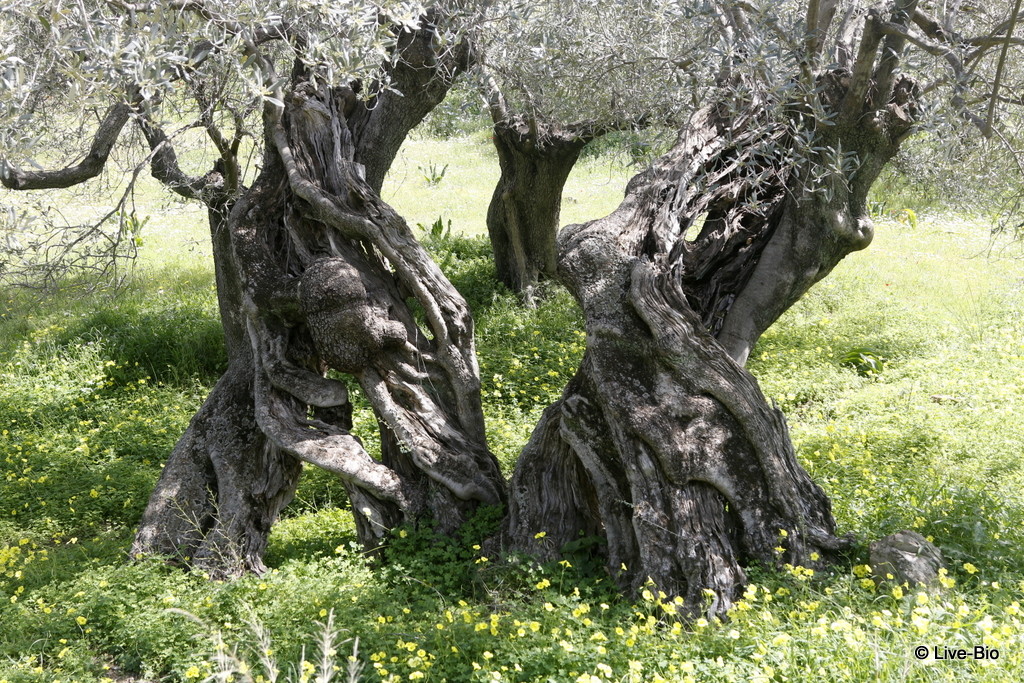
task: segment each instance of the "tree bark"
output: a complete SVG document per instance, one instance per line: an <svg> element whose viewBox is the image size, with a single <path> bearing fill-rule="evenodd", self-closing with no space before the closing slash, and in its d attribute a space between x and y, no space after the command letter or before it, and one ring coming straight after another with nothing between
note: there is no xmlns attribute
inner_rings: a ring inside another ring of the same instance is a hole
<svg viewBox="0 0 1024 683"><path fill-rule="evenodd" d="M366 182L376 193L380 192L386 174L409 132L422 121L427 114L443 101L458 76L469 68L474 59L471 45L465 40L439 51L435 23L444 20L437 8L431 8L422 19L422 25L416 30L400 29L393 67L389 72L390 83L372 83L372 96L360 101L350 100L346 107L345 116L355 142L354 161L363 165L366 170Z"/></svg>
<svg viewBox="0 0 1024 683"><path fill-rule="evenodd" d="M457 527L477 504L502 504L505 487L497 462L486 447L471 319L464 301L413 237L406 223L384 203L364 179L363 167L352 160L355 148L343 114L349 94L345 88L317 89L300 81L290 93L283 118L271 111L268 126L274 155L233 233L237 252L240 242L255 245L245 260L249 335L257 356L256 405L257 423L276 445L296 457L338 473L358 496L355 512L363 517L359 528L365 542L374 543L393 525L430 516L447 532ZM305 409L324 382L322 371L329 367L354 377L370 401L382 426L382 461L371 459L345 425L322 416L309 420ZM283 318L272 298L293 288L296 294L287 309L299 315ZM426 315L420 324L406 301L414 297Z"/></svg>
<svg viewBox="0 0 1024 683"><path fill-rule="evenodd" d="M465 303L413 238L407 226L365 181L365 167L353 161L357 146L344 112L353 110L354 93L348 87L318 89L304 81L299 68L283 114L270 107L266 114L267 151L260 177L233 206L225 219L212 221L219 294L230 367L179 443L148 507L133 553L160 552L191 558L219 575L262 569L261 556L271 524L294 491L302 461L336 472L350 493L360 539L373 548L391 527L431 516L447 532L457 527L478 504L501 504L505 489L496 460L486 448L471 322ZM380 461L374 459L351 432L351 410L345 383L324 376L332 368L357 380L378 414L384 447ZM425 322L417 321L406 300L414 296L425 313Z"/></svg>
<svg viewBox="0 0 1024 683"><path fill-rule="evenodd" d="M504 542L513 549L550 556L566 543L597 528L607 544L607 567L623 588L636 592L649 580L670 595L683 596L690 614L724 615L746 582L742 566L754 560L767 567L785 562L813 566L848 542L837 536L828 498L798 464L782 413L771 407L742 365L758 335L845 256L869 244L872 230L865 209L868 188L910 130L916 111L916 86L906 77L896 77L885 106L876 109L864 92L859 107L869 117L823 127L802 166L777 166L770 149L792 145L786 125L772 126L753 111L738 117L715 105L695 114L671 151L650 170L631 180L624 203L607 218L564 228L559 237L558 275L584 309L588 351L558 404L548 410L516 467ZM823 106L841 112L852 84L848 71L822 75L819 84ZM828 155L839 148L857 155L837 165ZM539 549L535 536L543 530L547 547ZM816 173L826 164L836 172Z"/></svg>
<svg viewBox="0 0 1024 683"><path fill-rule="evenodd" d="M259 429L255 417L253 376L255 372L254 358L242 313L243 293L229 226L231 220L226 204L209 210L219 305L228 356L228 368L193 419L172 452L151 497L132 546L132 556L157 554L200 566L216 576L235 576L251 571L261 573L265 570L262 560L270 529L282 509L291 501L301 473L300 461L276 448Z"/></svg>
<svg viewBox="0 0 1024 683"><path fill-rule="evenodd" d="M746 581L741 565L754 559L769 567L783 559L796 564L813 564L812 555L840 548L827 498L798 465L781 413L769 407L755 382L712 337L689 306L676 274L660 269L616 244L625 215L619 212L601 222L568 228L560 242L562 279L581 303L587 318L587 353L559 408L559 428L536 433L513 478L511 510L525 510L511 526L510 546L531 551L536 533L546 531L555 547L599 526L607 543L608 569L624 589L636 592L650 579L667 594L684 596L690 611L722 614ZM548 531L551 521L533 511L551 507L550 499L577 500L576 490L594 490L597 506L577 505L571 512L584 523ZM526 483L532 470L557 461L561 468L539 486ZM784 559L775 553L779 546L786 548ZM538 526L520 522L527 517Z"/></svg>
<svg viewBox="0 0 1024 683"><path fill-rule="evenodd" d="M340 238L315 219L306 219L288 184L288 173L274 144L275 126L267 127L267 157L259 181L239 198L209 191L216 173L199 180L183 175L162 131L143 122L143 132L154 151L153 174L175 191L208 203L220 311L227 344L228 368L174 449L149 502L132 547L132 555L159 554L196 564L221 577L265 570L262 559L271 526L294 493L304 460L341 475L350 496L361 540L376 547L387 530L404 521L414 521L433 512L443 530L453 530L480 501L499 504L504 494L496 463L484 444L482 414L468 407L479 390L475 358L463 358L458 391L452 389L409 338L443 357L450 353L425 340L404 299L414 288L397 283L389 262L371 240ZM347 166L358 192L374 196L407 133L441 100L472 57L468 44L460 43L438 56L434 51L435 31L429 16L420 29L400 32L389 88L375 82L371 98L359 99L352 88L338 88L322 96L298 86L292 103L302 125L293 126L299 138L286 145L307 162L305 180L343 193L349 191L331 162ZM381 404L383 463L374 462L351 431L351 409L344 384L323 377L332 360L339 371L359 372L363 388ZM457 446L462 473L457 485L437 468L433 480L415 460L441 455L410 441L422 440L421 432L430 432L434 451ZM398 363L373 364L380 343L412 355ZM436 380L440 395L430 396L434 412L409 418L428 402L420 383ZM340 314L332 296L366 297ZM333 318L354 326L341 332L331 328ZM445 308L437 317L452 315L447 298L433 304ZM316 149L325 135L340 147ZM392 305L402 308L400 320L388 319ZM484 484L477 483L476 466L485 467ZM452 429L453 412L466 424ZM436 272L437 287L451 286ZM461 324L472 330L467 312Z"/></svg>
<svg viewBox="0 0 1024 683"><path fill-rule="evenodd" d="M487 211L487 227L493 249L498 279L512 291L522 294L527 301L532 299L533 291L541 280L553 280L556 276L556 241L564 185L582 150L595 136L595 132L579 127L529 126L520 116L510 119L500 119L494 124L492 137L497 152L501 174Z"/></svg>
<svg viewBox="0 0 1024 683"><path fill-rule="evenodd" d="M845 256L870 245L875 230L867 208L868 192L880 173L912 131L919 112L917 83L905 75L890 76L889 98L880 107L865 99L855 109L859 114L840 118L836 125L818 127L816 147L819 151L808 158L803 166L793 170L785 200L778 203L778 210L752 240L766 244L745 270L744 286L729 288L710 297L721 301L717 336L733 358L744 364L759 336L815 284L828 275ZM856 86L850 72L840 69L824 73L818 80L819 96L827 110L841 111L850 89ZM844 168L817 181L811 181L814 165ZM713 236L696 248L715 250ZM708 297L709 287L705 284L695 287ZM848 156L836 159L838 149ZM883 62L879 68L895 68ZM864 97L879 97L874 91Z"/></svg>

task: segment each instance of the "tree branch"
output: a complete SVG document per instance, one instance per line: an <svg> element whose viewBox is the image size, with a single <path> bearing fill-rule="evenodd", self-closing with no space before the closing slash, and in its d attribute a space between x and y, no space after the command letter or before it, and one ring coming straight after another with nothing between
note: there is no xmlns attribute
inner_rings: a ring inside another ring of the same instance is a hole
<svg viewBox="0 0 1024 683"><path fill-rule="evenodd" d="M912 20L929 38L942 44L949 45L951 55L954 47L960 47L969 46L975 48L962 60L964 64L970 64L975 62L985 55L992 48L1006 45L1019 46L1024 45L1024 38L1015 38L1008 34L1005 38L1000 36L1009 27L1011 20L1006 21L987 35L966 39L944 27L934 18L918 9L913 13Z"/></svg>
<svg viewBox="0 0 1024 683"><path fill-rule="evenodd" d="M989 36L971 39L968 44L979 48L971 53L970 60L976 59L979 56L985 54L987 50L997 46L1008 45L1019 46L1024 45L1024 38L1015 38L1011 36L1006 38L995 36Z"/></svg>
<svg viewBox="0 0 1024 683"><path fill-rule="evenodd" d="M895 35L900 37L905 41L913 44L932 55L956 60L950 64L955 66L958 73L962 73L964 67L950 46L927 39L926 37L914 33L905 26L890 22L884 22L878 27L886 36Z"/></svg>
<svg viewBox="0 0 1024 683"><path fill-rule="evenodd" d="M979 45L993 41L998 45L1001 41L1000 37L1005 31L1012 35L1011 24L1016 23L1016 13L1013 13L1009 19L1005 20L999 24L989 32L978 37L965 39L964 42L973 45Z"/></svg>
<svg viewBox="0 0 1024 683"><path fill-rule="evenodd" d="M922 29L927 36L945 42L959 42L959 36L951 36L942 26L937 20L919 9L916 8L910 19Z"/></svg>
<svg viewBox="0 0 1024 683"><path fill-rule="evenodd" d="M486 74L486 88L488 108L493 123L497 124L500 122L508 120L509 114L507 103L499 85L491 74Z"/></svg>
<svg viewBox="0 0 1024 683"><path fill-rule="evenodd" d="M53 171L27 171L16 167L5 160L0 161L0 182L9 189L18 190L50 189L65 188L82 183L98 175L104 167L111 150L125 124L131 116L131 108L125 104L117 104L109 108L100 123L95 134L89 151L83 160L76 165Z"/></svg>
<svg viewBox="0 0 1024 683"><path fill-rule="evenodd" d="M294 37L301 39L303 37L293 35L291 26L286 23L268 26L260 26L253 29L248 25L228 19L212 9L203 0L170 0L162 2L149 2L129 3L122 0L107 0L107 4L120 9L132 15L139 13L173 10L193 13L211 23L219 26L234 35L244 34L252 41L246 48L251 49L252 45L260 45L269 41Z"/></svg>
<svg viewBox="0 0 1024 683"><path fill-rule="evenodd" d="M907 39L900 33L887 33L882 48L882 56L874 75L875 84L875 93L873 105L877 108L883 107L888 103L896 69L899 64ZM916 7L918 0L896 0L890 23L902 27L906 26Z"/></svg>
<svg viewBox="0 0 1024 683"><path fill-rule="evenodd" d="M218 173L213 172L201 177L188 176L181 169L172 143L163 130L144 115L140 114L137 120L140 128L150 147L152 153L151 164L151 175L174 192L186 198L197 199L209 204L213 198L207 193L211 190L224 190L224 178Z"/></svg>
<svg viewBox="0 0 1024 683"><path fill-rule="evenodd" d="M756 12L756 9L749 3L742 0L734 0L723 5L723 9L727 16L730 23L735 29L738 35L742 39L750 39L753 35L753 31L747 18L747 12Z"/></svg>
<svg viewBox="0 0 1024 683"><path fill-rule="evenodd" d="M855 11L854 7L850 6L845 11L837 29L837 36L834 57L838 65L844 68L850 68L854 55L853 45L856 31L856 23L853 19Z"/></svg>
<svg viewBox="0 0 1024 683"><path fill-rule="evenodd" d="M215 123L213 115L215 107L215 100L207 96L206 90L202 81L191 81L193 96L200 108L200 119L207 135L218 151L223 165L225 180L225 190L227 194L235 194L239 189L241 173L238 162L237 155L239 139L237 132L231 141L227 140ZM233 108L225 104L234 119L236 127L240 122L240 116Z"/></svg>
<svg viewBox="0 0 1024 683"><path fill-rule="evenodd" d="M819 19L820 5L820 0L809 0L805 20L805 49L808 61L812 61L819 51L820 43L817 28Z"/></svg>
<svg viewBox="0 0 1024 683"><path fill-rule="evenodd" d="M934 18L919 10L913 13L912 20L929 37L938 43L930 43L905 31L905 38L932 54L944 57L954 71L957 83L951 102L960 109L962 115L976 127L988 138L993 134L993 122L969 110L968 105L963 99L965 66L976 63L993 47L1002 46L1005 53L1010 45L1024 45L1024 39L1012 37L1011 25L1019 13L1020 4L1018 0L1011 20L1004 22L989 35L966 40L944 27ZM963 61L957 56L954 46L970 45L976 48ZM1010 30L1005 38L999 38L1000 33ZM887 25L886 30L894 31L899 29ZM990 108L997 94L994 88ZM943 50L943 45L950 46Z"/></svg>
<svg viewBox="0 0 1024 683"><path fill-rule="evenodd" d="M883 34L881 30L882 21L876 8L872 8L868 12L857 56L852 69L851 84L840 108L842 118L849 122L856 120L862 114L865 98L869 87L875 59Z"/></svg>
<svg viewBox="0 0 1024 683"><path fill-rule="evenodd" d="M410 506L402 477L385 465L373 459L366 451L356 437L340 429L324 423L300 420L284 398L274 391L264 372L256 372L254 382L255 416L260 428L274 444L294 457L336 474L344 480L369 492L376 498L394 503L403 509ZM274 360L266 349L256 349L265 364ZM255 340L259 335L253 334Z"/></svg>
<svg viewBox="0 0 1024 683"><path fill-rule="evenodd" d="M994 122L996 102L1001 83L1003 72L1005 65L1006 59L1018 18L1021 6L1021 0L1016 0L1007 31L1007 36L1003 43L994 78L992 94L989 104L986 120L986 133L991 134Z"/></svg>
<svg viewBox="0 0 1024 683"><path fill-rule="evenodd" d="M5 160L0 160L0 182L9 189L22 190L67 188L84 182L98 175L104 167L111 150L124 126L132 115L132 108L127 104L118 104L109 108L96 131L90 150L83 160L76 165L53 171L28 171L14 166ZM215 178L213 174L198 178L189 177L181 171L172 144L164 132L152 122L140 117L139 124L152 152L151 168L154 177L178 194L188 198L201 199L203 191L214 186L223 188L223 178ZM174 0L164 3L129 3L118 0L108 0L107 4L130 13L169 9L194 12L232 32L241 33L246 28L236 22L227 22L199 0ZM229 180L229 189L237 189L237 159L231 155L237 150L240 139L238 135L229 143L219 138L219 131L213 129L209 111L204 109L203 123L221 154ZM269 41L287 38L291 29L287 25L258 27L247 42L247 51L254 52L257 46ZM200 41L190 51L192 55L212 52L213 45L208 41ZM176 80L187 75L179 69Z"/></svg>
<svg viewBox="0 0 1024 683"><path fill-rule="evenodd" d="M805 23L805 46L806 58L812 69L816 66L825 38L835 16L838 0L809 0Z"/></svg>

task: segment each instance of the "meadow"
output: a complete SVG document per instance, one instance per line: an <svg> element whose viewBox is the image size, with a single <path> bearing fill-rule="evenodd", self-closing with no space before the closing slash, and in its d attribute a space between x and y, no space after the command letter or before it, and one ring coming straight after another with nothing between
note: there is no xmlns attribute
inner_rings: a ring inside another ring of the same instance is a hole
<svg viewBox="0 0 1024 683"><path fill-rule="evenodd" d="M912 218L890 199L871 248L853 255L763 336L748 365L768 395L785 411L802 463L831 496L840 529L857 539L852 553L830 570L750 568L750 587L725 622L679 622L674 602L650 589L634 600L617 595L594 554L595 539L583 539L559 562L541 567L518 558L486 557L479 545L495 525L496 511L486 509L453 540L426 529L396 529L382 562L357 547L343 489L323 471L307 470L297 496L271 534L267 574L221 583L150 558L129 563L126 549L162 463L224 365L204 213L143 186L136 209L148 217L138 262L120 289L72 289L46 294L13 288L0 291L0 683L31 681L550 681L558 683L697 681L1024 681L1024 252L1019 244L992 236L986 222L918 209ZM557 397L583 352L582 320L569 295L553 285L538 308L527 311L495 281L482 219L498 170L485 133L452 140L414 139L401 152L383 193L414 226L451 221L451 232L427 239L434 256L471 304L476 322L490 445L508 473L544 407ZM868 542L901 529L916 529L941 547L947 570L935 590L874 584L866 567ZM632 169L614 154L584 158L567 185L563 224L605 214L616 205ZM356 429L370 430L374 419L357 395ZM967 649L967 660L935 659L933 648ZM68 196L84 213L102 206L104 200Z"/></svg>

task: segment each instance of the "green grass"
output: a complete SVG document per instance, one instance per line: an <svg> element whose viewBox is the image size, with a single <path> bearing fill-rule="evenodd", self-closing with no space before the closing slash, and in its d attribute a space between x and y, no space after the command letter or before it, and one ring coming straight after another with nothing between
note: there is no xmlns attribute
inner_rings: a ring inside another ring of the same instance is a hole
<svg viewBox="0 0 1024 683"><path fill-rule="evenodd" d="M541 567L490 557L478 546L495 522L485 512L459 539L440 538L427 529L399 529L385 565L358 551L341 487L323 472L307 471L295 502L272 533L266 558L271 574L223 583L154 562L126 563L125 550L162 462L221 369L223 357L202 212L142 189L139 204L151 216L138 269L123 291L65 292L41 300L31 292L7 291L0 299L0 681L197 681L215 675L228 653L267 679L270 659L289 680L311 680L318 665L317 642L331 619L339 680L346 680L353 655L363 681L686 681L690 680L1013 681L1024 679L1021 605L1024 595L1024 279L1019 246L990 245L986 226L950 219L881 223L872 248L851 256L764 336L749 364L767 394L786 411L802 462L831 495L840 528L858 541L847 562L825 572L751 570L752 587L726 623L678 624L673 605L651 593L634 602L617 596L583 546L567 563ZM525 311L495 281L485 240L457 235L432 242L431 249L474 310L490 442L507 473L544 406L557 396L582 354L581 318L566 293L555 290L538 309ZM411 141L384 193L415 224L444 216L458 233L478 235L494 178L494 159L482 139ZM942 592L878 589L862 576L868 541L907 527L932 537L945 553L949 574ZM588 160L571 180L563 222L601 214L617 203L627 170L599 158ZM917 662L912 651L916 645L999 649L999 660ZM860 372L842 359L855 349L870 349L884 360L878 373ZM416 169L431 162L451 164L442 181L430 188ZM372 422L364 408L356 425Z"/></svg>
<svg viewBox="0 0 1024 683"><path fill-rule="evenodd" d="M463 138L448 140L413 139L402 148L385 181L381 195L413 226L429 226L439 217L452 221L452 230L469 236L486 235L486 204L490 199L499 176L497 157L492 145L488 129ZM610 213L622 199L626 182L633 173L620 159L609 155L595 158L583 158L572 171L564 189L561 219L562 225L580 222ZM432 164L441 168L446 162L449 166L441 181L433 185L425 179L423 169L429 169Z"/></svg>

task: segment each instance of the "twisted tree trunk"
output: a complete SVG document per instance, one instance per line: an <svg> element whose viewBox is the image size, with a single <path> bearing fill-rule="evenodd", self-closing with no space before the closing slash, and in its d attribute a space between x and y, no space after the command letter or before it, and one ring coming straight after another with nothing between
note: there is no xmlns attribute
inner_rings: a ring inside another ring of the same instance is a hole
<svg viewBox="0 0 1024 683"><path fill-rule="evenodd" d="M848 71L833 71L818 79L821 105L840 113L839 123L819 129L814 147L802 165L786 169L770 150L789 145L786 126L772 127L754 113L735 117L724 105L696 113L673 148L654 168L631 181L625 201L607 218L565 228L559 238L559 276L581 305L586 316L587 352L559 402L545 413L513 475L505 540L513 548L553 558L565 543L596 531L607 541L607 567L624 588L635 591L650 579L666 593L683 596L691 613L723 614L743 588L745 563L813 565L846 543L837 534L828 499L797 462L782 414L770 406L742 365L758 335L846 255L869 244L873 230L866 214L866 192L909 131L916 112L916 86L905 77L891 79L888 98L880 105L871 102ZM852 97L860 116L843 116ZM840 149L855 156L842 160L827 158ZM841 171L815 175L824 165Z"/></svg>
<svg viewBox="0 0 1024 683"><path fill-rule="evenodd" d="M347 193L332 164L348 165L360 192L374 195L409 131L441 100L472 57L467 43L451 46L440 58L435 51L432 16L417 31L401 30L387 88L374 82L370 98L357 98L358 83L320 95L297 86L291 108L298 113L295 142L283 137L282 145L301 160L286 168L273 142L283 123L268 124L264 170L254 186L240 197L225 193L215 174L193 179L182 174L165 135L143 121L143 130L154 152L153 175L179 193L208 203L220 309L228 353L228 368L175 447L151 497L132 546L132 555L161 554L199 565L215 575L232 576L265 569L262 560L270 528L295 493L303 459L340 473L349 491L361 538L371 546L394 524L435 511L443 529L457 526L479 499L498 504L503 496L499 483L462 484L454 500L443 477L433 483L409 455L430 450L406 445L424 431L440 432L433 438L445 445L462 437L447 432L451 412L466 416L474 457L482 459L492 480L498 468L483 443L482 416L466 409L466 397L455 410L435 408L436 415L406 419L410 406L427 400L405 387L408 377L437 379L440 394L450 388L402 338L417 338L428 347L403 298L411 289L396 282L387 260L371 242L342 238L301 214L287 179L305 161L303 181ZM345 384L323 378L328 358L342 371L362 369L364 390L381 401L380 424L385 464L375 462L351 434L351 412ZM310 329L325 333L339 305L333 298L347 296L349 308L340 315L344 326L355 320L353 339L320 339L337 347L319 352ZM409 346L410 363L369 367L374 344ZM472 394L476 375L475 360L463 362L459 391ZM394 302L402 311L399 321L386 319ZM447 407L448 395L428 399ZM360 280L366 284L338 284L332 280ZM369 321L357 322L365 311L373 311ZM300 288L305 268L313 270ZM370 296L366 289L388 291ZM456 314L446 308L438 317Z"/></svg>
<svg viewBox="0 0 1024 683"><path fill-rule="evenodd" d="M237 257L232 245L228 207L223 204L209 211L220 313L228 357L228 367L173 450L147 505L132 547L132 555L160 554L205 568L215 576L236 576L246 572L264 572L262 558L271 527L294 494L301 472L301 462L273 445L256 425L254 405L255 358L247 336L243 308L243 294Z"/></svg>

